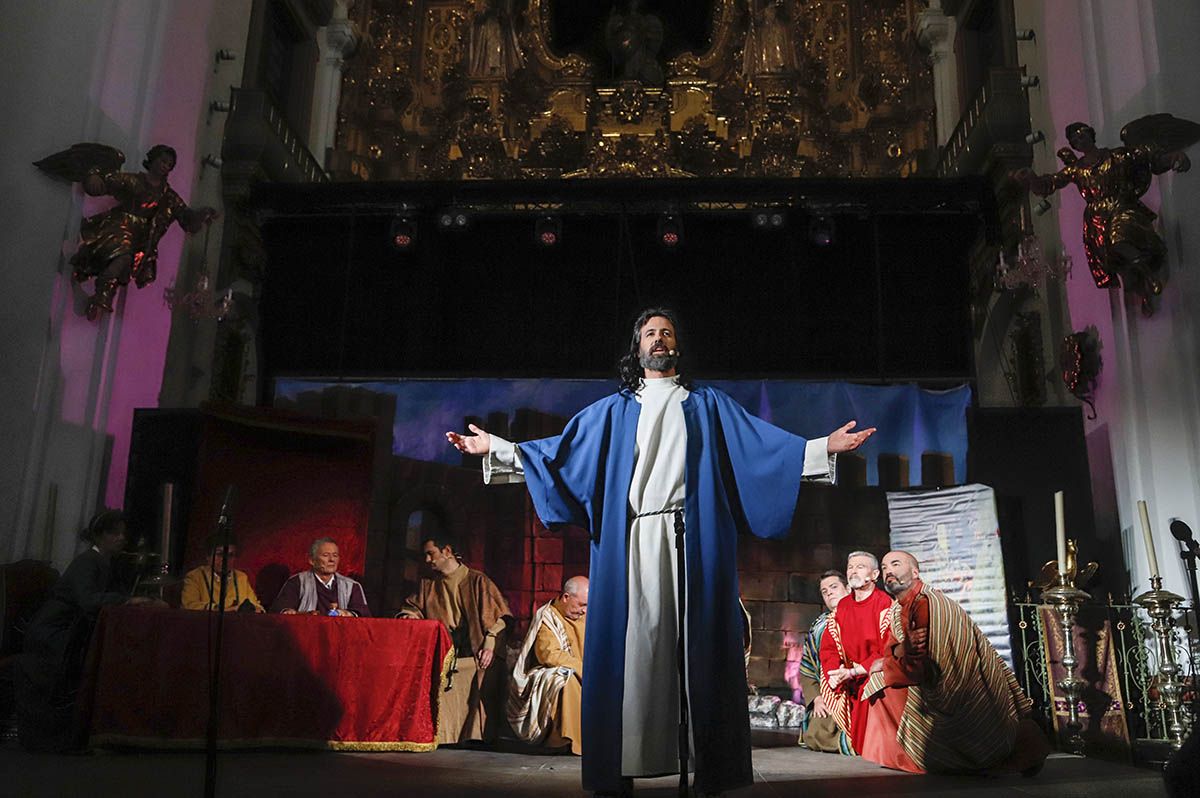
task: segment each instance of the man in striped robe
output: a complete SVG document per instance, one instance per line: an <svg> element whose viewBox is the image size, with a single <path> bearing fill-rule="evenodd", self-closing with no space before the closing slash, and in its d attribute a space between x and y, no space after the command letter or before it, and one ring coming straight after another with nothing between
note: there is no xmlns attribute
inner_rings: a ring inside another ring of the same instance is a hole
<svg viewBox="0 0 1200 798"><path fill-rule="evenodd" d="M810 750L855 755L849 737L839 726L835 717L840 708L827 704L821 685L826 684L825 694L830 692L820 662L820 649L831 613L841 599L850 593L845 574L836 570L830 570L822 574L819 584L820 593L826 608L813 622L803 644L802 654L798 669L800 685L808 711L802 724L803 734L800 742Z"/></svg>
<svg viewBox="0 0 1200 798"><path fill-rule="evenodd" d="M1039 771L1050 747L1031 717L1032 704L990 642L959 604L920 581L917 561L909 552L893 551L884 556L883 571L886 588L898 600L890 612L888 634L884 644L884 655L874 666L862 694L871 701L862 756L886 767L917 773L944 772L1019 771L1029 776Z"/></svg>

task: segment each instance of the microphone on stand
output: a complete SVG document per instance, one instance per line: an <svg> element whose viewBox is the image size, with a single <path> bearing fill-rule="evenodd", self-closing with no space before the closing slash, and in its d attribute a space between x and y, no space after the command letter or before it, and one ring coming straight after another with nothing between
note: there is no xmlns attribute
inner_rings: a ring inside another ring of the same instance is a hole
<svg viewBox="0 0 1200 798"><path fill-rule="evenodd" d="M1176 540L1184 544L1190 550L1195 551L1200 544L1195 539L1189 525L1185 522L1179 519L1173 519L1170 524L1170 529L1171 533Z"/></svg>
<svg viewBox="0 0 1200 798"><path fill-rule="evenodd" d="M1187 575L1191 594L1192 611L1195 621L1200 625L1200 587L1197 576L1197 561L1200 557L1200 545L1195 539L1189 524L1177 518L1171 520L1169 527L1172 535L1181 545L1181 555ZM1197 670L1197 662L1195 656L1195 650L1189 646L1190 661L1193 679ZM1193 693L1193 713L1200 709L1200 694Z"/></svg>
<svg viewBox="0 0 1200 798"><path fill-rule="evenodd" d="M230 521L230 509L236 494L236 486L233 484L229 484L226 490L218 519L218 527L222 530L227 529Z"/></svg>
<svg viewBox="0 0 1200 798"><path fill-rule="evenodd" d="M228 564L229 539L231 528L231 509L236 493L235 484L230 484L226 489L217 522L217 530L221 548L218 598L216 610L216 630L210 665L209 714L206 738L206 762L204 788L206 798L215 798L215 788L217 769L217 740L220 723L220 672L226 599L229 579Z"/></svg>

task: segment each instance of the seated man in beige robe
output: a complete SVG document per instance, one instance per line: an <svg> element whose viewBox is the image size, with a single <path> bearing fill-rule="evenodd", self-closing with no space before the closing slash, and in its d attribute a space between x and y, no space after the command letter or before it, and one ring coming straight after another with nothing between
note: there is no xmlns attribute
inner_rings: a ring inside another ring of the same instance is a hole
<svg viewBox="0 0 1200 798"><path fill-rule="evenodd" d="M493 581L481 572L467 567L458 557L455 541L449 535L439 534L423 541L423 549L430 576L421 580L416 592L407 599L398 617L438 620L445 624L453 641L456 658L449 675L448 684L439 697L438 744L451 744L470 741L491 741L496 736L495 721L501 709L504 668L492 666L496 648L503 650L503 638L511 618L507 602Z"/></svg>
<svg viewBox="0 0 1200 798"><path fill-rule="evenodd" d="M530 743L556 749L570 744L572 754L581 755L581 706L585 620L588 598L588 578L575 576L567 580L559 597L538 609L516 659L509 685L507 711L509 723L518 737Z"/></svg>
<svg viewBox="0 0 1200 798"><path fill-rule="evenodd" d="M873 664L862 698L871 700L862 757L888 767L915 773L1009 771L1031 775L1039 771L1051 747L1031 717L1032 703L993 646L959 604L921 581L917 560L909 552L893 551L883 557L884 586L897 600L890 610L890 623L882 657Z"/></svg>

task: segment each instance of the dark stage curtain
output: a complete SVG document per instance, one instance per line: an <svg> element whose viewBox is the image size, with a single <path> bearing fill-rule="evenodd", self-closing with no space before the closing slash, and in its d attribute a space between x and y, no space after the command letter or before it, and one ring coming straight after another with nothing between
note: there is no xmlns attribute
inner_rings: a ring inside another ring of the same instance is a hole
<svg viewBox="0 0 1200 798"><path fill-rule="evenodd" d="M241 554L235 566L247 572L263 604L269 605L289 575L309 567L308 554L310 543L320 536L336 540L341 554L340 572L358 578L364 572L370 497L374 422L333 421L268 410L226 407L206 409L199 455L197 490L187 535L185 568L193 567L207 561L206 540L213 532L228 485L237 488L231 518Z"/></svg>

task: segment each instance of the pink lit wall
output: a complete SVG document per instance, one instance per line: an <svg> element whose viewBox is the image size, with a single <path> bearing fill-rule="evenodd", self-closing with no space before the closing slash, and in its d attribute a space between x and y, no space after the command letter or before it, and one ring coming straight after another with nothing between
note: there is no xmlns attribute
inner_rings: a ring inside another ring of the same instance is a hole
<svg viewBox="0 0 1200 798"><path fill-rule="evenodd" d="M113 381L105 428L112 441L111 462L104 493L107 506L119 506L123 503L133 410L139 407L157 407L172 316L162 300L163 289L175 282L186 237L177 224L160 241L157 281L139 291L131 285L123 303L119 340L114 345ZM178 163L170 178L171 185L189 202L201 154L196 150L198 121L205 118L207 82L213 64L206 39L202 34L212 14L215 0L191 0L185 3L172 3L164 25L162 68L155 77L150 102L153 112L147 122L143 139L148 146L161 142L173 146L178 154ZM136 166L140 169L142 154L137 155ZM203 242L203 232L196 235Z"/></svg>
<svg viewBox="0 0 1200 798"><path fill-rule="evenodd" d="M1200 174L1159 176L1142 201L1160 215L1159 229L1169 249L1167 286L1153 318L1147 318L1119 292L1097 289L1088 273L1081 240L1083 201L1073 186L1059 192L1055 200L1062 243L1076 267L1065 288L1072 330L1095 326L1102 342L1103 371L1095 394L1097 418L1086 422L1099 523L1102 503L1113 507L1113 526L1119 526L1135 592L1148 588L1149 570L1135 504L1139 498L1148 501L1160 569L1167 588L1185 594L1184 578L1175 543L1167 531L1171 518L1183 518L1200 531L1200 389L1195 366L1200 345L1198 266L1200 262L1200 218L1196 214ZM1053 151L1065 143L1064 126L1077 120L1093 124L1100 146L1120 146L1120 127L1144 114L1165 111L1187 118L1200 119L1200 93L1195 88L1196 36L1200 34L1200 10L1195 3L1114 2L1107 0L1058 0L1038 4L1037 45L1044 62L1045 117L1033 121L1047 133L1036 166L1042 173L1056 168Z"/></svg>

